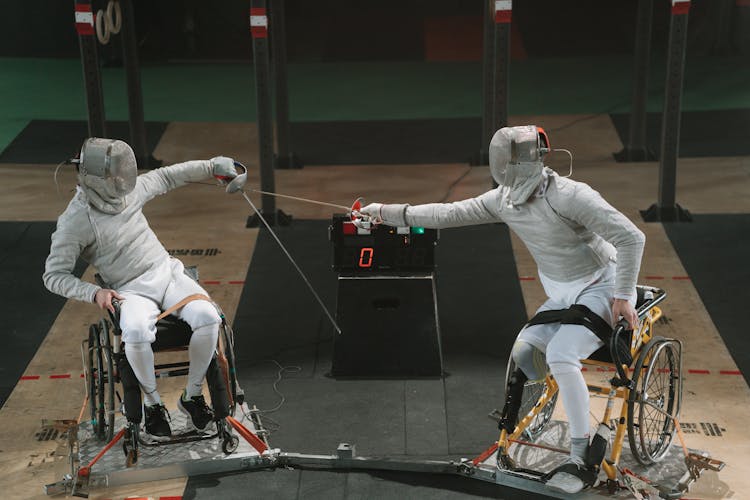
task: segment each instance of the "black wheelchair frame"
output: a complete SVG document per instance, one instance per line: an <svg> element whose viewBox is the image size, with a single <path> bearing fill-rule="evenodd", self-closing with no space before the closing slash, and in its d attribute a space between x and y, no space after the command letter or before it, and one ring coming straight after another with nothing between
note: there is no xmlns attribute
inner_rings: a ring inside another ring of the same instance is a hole
<svg viewBox="0 0 750 500"><path fill-rule="evenodd" d="M118 405L127 422L122 446L128 467L137 463L140 446L157 446L220 438L223 453L231 455L237 448L240 440L232 432L226 417L233 417L237 406L244 404L244 393L238 383L236 376L234 348L234 334L219 306L214 303L221 317L217 349L206 373L206 378L214 414L215 432L205 433L190 431L163 441L148 441L141 436L140 426L143 415L140 386L125 356L119 324L119 304L114 303L116 312L108 311L108 317L90 325L87 339L83 342L82 351L87 395L93 433L101 441L110 442L114 438L116 409ZM192 331L189 325L172 314L157 322L156 340L152 345L153 353L186 350ZM154 365L158 378L184 376L188 374L189 361ZM187 274L197 281L197 269L186 268ZM100 286L107 287L97 273L96 278ZM117 383L122 386L122 394L116 388Z"/></svg>

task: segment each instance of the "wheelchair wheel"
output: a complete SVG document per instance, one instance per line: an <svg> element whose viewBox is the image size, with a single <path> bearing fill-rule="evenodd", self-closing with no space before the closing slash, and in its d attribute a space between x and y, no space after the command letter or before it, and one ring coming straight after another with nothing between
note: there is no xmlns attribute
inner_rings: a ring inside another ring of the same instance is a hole
<svg viewBox="0 0 750 500"><path fill-rule="evenodd" d="M228 369L228 389L232 403L230 406L230 415L234 417L235 411L236 404L242 404L243 401L238 401L238 386L236 376L236 370L234 348L234 338L232 329L228 324L223 323L220 329L221 342L223 346L223 350L227 361Z"/></svg>
<svg viewBox="0 0 750 500"><path fill-rule="evenodd" d="M667 453L676 432L673 418L678 416L681 398L680 353L674 342L661 337L655 336L642 349L634 368L633 386L628 401L628 437L631 451L639 464L650 465L660 461Z"/></svg>
<svg viewBox="0 0 750 500"><path fill-rule="evenodd" d="M545 406L538 413L523 432L523 435L529 440L535 439L544 429L552 418L558 395L557 391ZM529 413L543 394L547 387L546 382L543 380L539 381L527 381L524 386L519 414L519 419L521 419ZM511 374L518 368L511 355L506 372L506 387Z"/></svg>
<svg viewBox="0 0 750 500"><path fill-rule="evenodd" d="M111 441L114 434L115 403L113 375L114 374L109 324L106 320L102 320L96 325L92 324L89 329L88 350L89 400L92 428L96 437L101 440Z"/></svg>

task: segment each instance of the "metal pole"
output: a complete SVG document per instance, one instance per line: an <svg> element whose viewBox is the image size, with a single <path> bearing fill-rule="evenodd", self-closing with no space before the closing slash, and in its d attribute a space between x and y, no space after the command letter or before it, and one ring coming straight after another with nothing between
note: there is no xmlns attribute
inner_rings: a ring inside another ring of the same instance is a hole
<svg viewBox="0 0 750 500"><path fill-rule="evenodd" d="M512 0L496 0L494 21L495 25L495 47L493 117L493 132L508 125L508 99L509 89L510 43L512 11Z"/></svg>
<svg viewBox="0 0 750 500"><path fill-rule="evenodd" d="M260 185L262 191L275 192L273 119L271 105L271 91L270 84L268 34L268 19L266 5L266 0L251 0L250 17L251 32L253 43L253 53L255 74L257 119L260 169ZM271 225L288 223L283 217L277 218L275 198L269 195L262 195L261 202L261 213ZM257 227L262 223L256 215L248 218L247 227Z"/></svg>
<svg viewBox="0 0 750 500"><path fill-rule="evenodd" d="M155 166L150 159L150 153L147 147L141 83L135 29L135 21L132 0L119 0L122 14L122 48L123 60L126 76L128 99L130 141L129 143L135 154L138 163L143 169Z"/></svg>
<svg viewBox="0 0 750 500"><path fill-rule="evenodd" d="M86 97L88 128L88 137L107 137L102 84L97 52L97 41L95 37L93 12L92 11L91 0L75 0L74 5L76 28L78 34Z"/></svg>
<svg viewBox="0 0 750 500"><path fill-rule="evenodd" d="M613 155L619 161L635 162L640 161L649 161L654 159L655 155L648 149L646 137L646 118L648 91L648 83L653 12L653 0L639 0L638 4L634 56L632 97L628 131L628 139L627 144L623 150Z"/></svg>
<svg viewBox="0 0 750 500"><path fill-rule="evenodd" d="M276 141L278 149L276 168L301 168L302 166L292 153L290 143L289 103L286 41L285 28L285 0L271 0L270 16L271 26L271 43L273 75L275 85L276 123Z"/></svg>
<svg viewBox="0 0 750 500"><path fill-rule="evenodd" d="M495 36L495 25L494 20L495 6L495 0L484 0L485 5L483 22L484 26L483 49L482 82L482 93L483 97L482 110L482 119L481 142L478 157L475 162L476 165L487 165L489 160L488 155L488 151L489 143L494 133L493 126L493 77L494 79L495 46L494 42Z"/></svg>
<svg viewBox="0 0 750 500"><path fill-rule="evenodd" d="M681 113L681 103L687 35L688 14L690 6L690 0L671 0L670 30L669 35L664 109L662 120L658 202L650 207L643 215L645 221L657 221L670 222L691 220L689 212L676 204L676 168L679 145L679 133Z"/></svg>

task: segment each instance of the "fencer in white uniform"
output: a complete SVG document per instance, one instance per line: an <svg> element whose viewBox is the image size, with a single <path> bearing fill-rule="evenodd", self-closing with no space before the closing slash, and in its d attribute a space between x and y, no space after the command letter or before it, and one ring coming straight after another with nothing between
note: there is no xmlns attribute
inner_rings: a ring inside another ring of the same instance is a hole
<svg viewBox="0 0 750 500"><path fill-rule="evenodd" d="M373 203L359 211L373 220L394 226L419 226L431 228L443 228L503 221L520 237L537 263L540 280L549 299L538 310L568 309L572 304L583 304L611 326L622 316L633 327L639 322L635 310L636 282L645 241L644 234L625 216L605 201L600 194L587 185L559 175L543 164L543 157L550 149L545 133L536 126L502 127L492 138L489 149L491 174L499 186L475 198L452 203L437 203L418 205ZM591 484L595 478L585 463L590 434L588 390L581 371L581 362L603 345L598 336L584 326L558 323L529 326L520 331L512 350L514 359L529 380L544 378L547 365L557 382L570 427L571 449L569 462L546 481L549 487L572 494Z"/></svg>
<svg viewBox="0 0 750 500"><path fill-rule="evenodd" d="M172 435L165 409L157 389L151 344L156 338L156 319L159 314L192 294L209 295L202 287L185 273L182 262L170 256L150 227L142 211L144 204L155 197L190 182L203 181L213 176L223 179L236 177L234 163L230 158L218 157L204 161L191 161L157 169L138 175L135 157L130 146L123 141L91 137L84 142L78 164L78 184L75 195L58 219L43 277L44 284L51 291L65 297L96 304L113 312L112 299L120 300L120 325L127 359L143 389L146 432L161 438ZM193 300L173 313L189 324L193 331L188 348L190 361L187 385L177 407L188 415L195 428L204 430L213 417L201 394L203 381L217 343L220 317L215 306L207 300ZM95 267L103 279L111 288L105 289L77 278L72 272L79 256Z"/></svg>

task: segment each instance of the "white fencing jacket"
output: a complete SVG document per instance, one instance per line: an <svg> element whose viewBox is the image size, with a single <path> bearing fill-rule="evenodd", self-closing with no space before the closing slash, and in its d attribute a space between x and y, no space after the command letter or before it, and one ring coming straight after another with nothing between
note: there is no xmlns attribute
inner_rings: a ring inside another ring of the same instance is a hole
<svg viewBox="0 0 750 500"><path fill-rule="evenodd" d="M386 224L397 226L418 226L432 228L443 228L504 221L526 245L538 267L540 274L559 283L576 283L601 273L612 262L616 261L616 271L614 297L629 300L633 298L646 237L629 219L605 201L599 193L586 184L561 177L549 168L544 168L548 179L546 188L541 195L533 196L525 203L511 207L502 205L500 187L474 198L452 203L437 203L412 206L405 204L382 205L381 216Z"/></svg>
<svg viewBox="0 0 750 500"><path fill-rule="evenodd" d="M81 280L71 273L79 256L95 267L106 283L115 289L168 261L170 256L148 224L142 210L144 204L155 197L190 182L202 181L211 177L213 171L211 161L191 161L157 169L138 176L134 190L126 196L127 207L121 212L111 215L98 210L90 204L83 190L79 189L63 213L59 216L56 229L51 238L51 247L43 276L44 285L53 293L86 302L93 302L99 286Z"/></svg>

